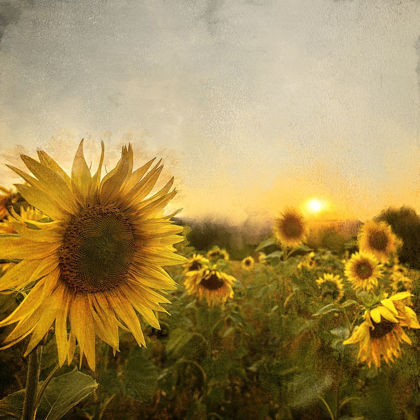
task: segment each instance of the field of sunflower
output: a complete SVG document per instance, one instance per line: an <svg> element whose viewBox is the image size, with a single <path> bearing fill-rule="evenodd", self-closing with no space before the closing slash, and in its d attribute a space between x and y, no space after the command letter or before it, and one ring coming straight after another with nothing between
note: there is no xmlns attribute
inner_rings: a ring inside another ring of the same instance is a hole
<svg viewBox="0 0 420 420"><path fill-rule="evenodd" d="M419 272L399 263L398 252L403 243L386 222L366 221L355 240L343 253L322 248L312 249L305 242L310 226L299 212L291 208L275 220L272 233L242 260L232 260L226 250L217 246L197 251L189 242L190 228L178 226L163 210L176 193L171 179L160 191L152 192L163 167L152 160L134 171L132 147L123 147L121 159L113 170L102 176L103 149L98 169L93 176L83 156L83 141L76 153L71 175L66 174L50 156L40 150L38 160L21 156L32 175L11 166L25 181L14 191L2 187L0 201L0 341L0 418L41 419L280 419L420 419L420 325L418 321L420 282Z"/></svg>

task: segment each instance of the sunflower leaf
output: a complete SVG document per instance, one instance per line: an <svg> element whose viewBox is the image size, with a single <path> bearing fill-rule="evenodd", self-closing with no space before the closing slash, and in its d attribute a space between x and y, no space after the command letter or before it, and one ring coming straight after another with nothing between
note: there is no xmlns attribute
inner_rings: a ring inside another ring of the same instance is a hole
<svg viewBox="0 0 420 420"><path fill-rule="evenodd" d="M57 420L61 418L72 408L94 391L98 386L97 382L87 375L80 372L76 368L72 371L62 375L51 380L44 393L38 410L37 417L47 420ZM0 419L21 418L25 393L25 389L20 390L0 400ZM40 381L39 386L41 388L44 382Z"/></svg>
<svg viewBox="0 0 420 420"><path fill-rule="evenodd" d="M123 389L125 394L129 397L141 402L147 401L156 393L158 386L158 367L155 365L145 357L144 349L136 347L131 352L128 362L123 372Z"/></svg>
<svg viewBox="0 0 420 420"><path fill-rule="evenodd" d="M22 416L22 412L23 404L24 400L25 390L20 390L16 392L11 394L1 400L0 401L0 419L10 419L15 418L20 419Z"/></svg>
<svg viewBox="0 0 420 420"><path fill-rule="evenodd" d="M277 242L275 236L273 236L261 242L257 247L255 251L259 251L262 249L267 247L271 245L275 245Z"/></svg>
<svg viewBox="0 0 420 420"><path fill-rule="evenodd" d="M341 310L336 304L332 303L323 307L315 313L314 312L313 316L318 316L327 314L333 312L340 312Z"/></svg>
<svg viewBox="0 0 420 420"><path fill-rule="evenodd" d="M41 402L40 409L40 415L44 412L48 414L44 417L47 420L57 420L61 418L73 407L93 392L98 387L98 383L91 377L78 371L76 367L74 370L53 379L51 381L46 389Z"/></svg>

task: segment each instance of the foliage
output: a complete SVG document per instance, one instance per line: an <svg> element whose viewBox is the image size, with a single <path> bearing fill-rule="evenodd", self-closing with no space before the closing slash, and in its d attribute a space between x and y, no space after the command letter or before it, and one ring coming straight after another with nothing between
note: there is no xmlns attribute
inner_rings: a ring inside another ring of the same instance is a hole
<svg viewBox="0 0 420 420"><path fill-rule="evenodd" d="M413 268L420 269L420 253L418 252L420 245L420 218L412 207L403 206L398 209L390 207L382 211L376 218L377 221L384 221L391 225L393 232L403 240L403 246L399 253L399 257L401 262L409 264Z"/></svg>
<svg viewBox="0 0 420 420"><path fill-rule="evenodd" d="M139 348L130 334L121 333L119 351L114 355L108 345L98 342L97 371L93 374L82 359L80 371L72 367L61 367L61 374L52 380L46 389L36 418L101 419L160 419L274 419L416 419L420 414L419 377L420 367L419 349L420 335L408 331L414 346L405 348L404 355L393 364L370 369L356 360L357 348L342 344L360 322L363 311L361 295L356 295L348 281L344 281L345 297L337 302L322 295L316 281L326 273L344 277L344 262L333 252L323 249L314 252L306 246L293 249L272 248L275 244L272 238L262 242L257 249L267 251L265 262L256 263L252 271L243 270L240 261L219 261L226 273L235 277L234 297L221 306L211 307L186 293L184 286L185 275L182 267L171 268L170 273L180 286L177 290L169 293L169 314L160 315L160 330L144 326L147 348ZM0 413L7 418L19 418L23 401L24 367L22 344L0 352L0 372L8 372ZM51 337L44 347L44 361L40 379L45 381L54 364L55 346ZM0 301L2 314L10 313L17 304L14 295L3 295ZM413 305L417 311L419 286L415 270L408 273L413 279ZM198 251L186 240L176 246L187 257Z"/></svg>

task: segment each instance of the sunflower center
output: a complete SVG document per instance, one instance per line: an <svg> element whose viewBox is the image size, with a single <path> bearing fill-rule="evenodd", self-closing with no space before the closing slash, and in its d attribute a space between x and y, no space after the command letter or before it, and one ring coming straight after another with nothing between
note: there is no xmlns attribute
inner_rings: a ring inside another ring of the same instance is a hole
<svg viewBox="0 0 420 420"><path fill-rule="evenodd" d="M282 226L282 230L285 236L289 237L290 238L300 238L303 232L303 227L301 222L299 218L293 217L288 217L283 220Z"/></svg>
<svg viewBox="0 0 420 420"><path fill-rule="evenodd" d="M196 271L202 268L202 263L196 260L197 261L193 261L190 266L188 271Z"/></svg>
<svg viewBox="0 0 420 420"><path fill-rule="evenodd" d="M373 270L371 265L366 261L361 261L355 266L355 271L358 277L363 280L368 279L373 274Z"/></svg>
<svg viewBox="0 0 420 420"><path fill-rule="evenodd" d="M368 239L369 245L372 249L380 251L385 251L388 245L388 237L386 233L382 231L375 231L370 234Z"/></svg>
<svg viewBox="0 0 420 420"><path fill-rule="evenodd" d="M134 245L133 229L126 216L116 207L112 205L107 206L95 205L86 208L72 218L65 231L63 238L63 244L59 249L59 258L61 277L66 284L74 291L92 293L109 290L117 286L124 280L129 269L130 263L135 250Z"/></svg>
<svg viewBox="0 0 420 420"><path fill-rule="evenodd" d="M208 277L203 279L200 283L200 285L209 290L217 290L223 287L224 283L224 281L219 278L216 274L212 274Z"/></svg>
<svg viewBox="0 0 420 420"><path fill-rule="evenodd" d="M371 338L379 339L392 331L395 325L396 324L387 320L383 320L379 323L376 323L376 322L372 320L372 325L373 323L374 329L369 327L369 331Z"/></svg>

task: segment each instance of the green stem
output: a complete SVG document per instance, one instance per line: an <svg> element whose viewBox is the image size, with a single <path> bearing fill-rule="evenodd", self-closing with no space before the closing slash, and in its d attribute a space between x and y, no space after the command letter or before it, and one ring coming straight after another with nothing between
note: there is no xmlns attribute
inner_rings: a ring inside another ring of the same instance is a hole
<svg viewBox="0 0 420 420"><path fill-rule="evenodd" d="M330 416L331 420L335 420L334 416L328 404L324 398L319 395L318 394L318 398L322 401L328 412Z"/></svg>
<svg viewBox="0 0 420 420"><path fill-rule="evenodd" d="M27 378L23 411L22 420L34 420L35 418L37 407L37 402L38 386L41 364L42 350L42 346L40 346L32 351L29 355Z"/></svg>

